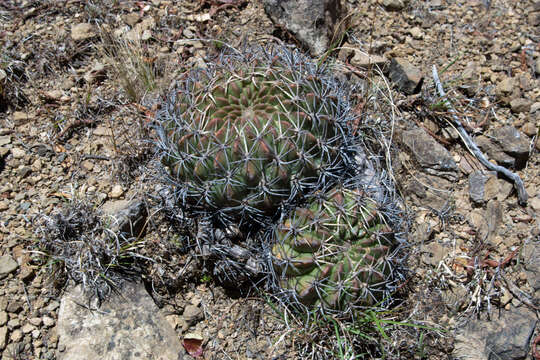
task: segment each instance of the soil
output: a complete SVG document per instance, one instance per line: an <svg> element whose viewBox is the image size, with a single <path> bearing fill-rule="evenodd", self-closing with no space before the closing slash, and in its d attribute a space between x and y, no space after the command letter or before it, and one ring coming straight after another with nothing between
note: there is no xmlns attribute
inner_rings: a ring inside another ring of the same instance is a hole
<svg viewBox="0 0 540 360"><path fill-rule="evenodd" d="M204 359L252 359L337 358L341 347L332 324L302 326L302 319L284 319L271 300L249 287L233 290L219 285L203 262L197 260L197 248L158 213L159 203L145 194L156 193L155 171L151 168L153 130L149 126L167 89L187 69L204 65L205 59L221 52L224 43L239 49L246 44L266 45L277 42L301 46L284 28L275 26L264 12L262 1L189 0L117 1L110 0L22 1L8 0L0 3L0 250L2 268L15 259L16 267L0 275L0 351L4 359L56 359L58 339L55 327L65 276L51 276L52 266L43 252L43 220L81 200L95 208L119 199L145 199L152 210L143 250L157 261L147 267L144 280L180 338L193 331L203 336ZM425 326L421 328L387 323L386 333L370 332L371 340L347 338L359 358L451 359L457 329L481 315L521 306L538 307L539 289L534 289L535 275L523 268L524 245L540 246L540 146L538 141L540 118L540 3L531 1L484 0L409 0L400 11L387 11L379 0L349 1L347 36L329 55L327 61L343 61L340 75L355 83L383 81L374 70L343 65L351 59L350 48L390 58L402 58L421 71L424 79L421 93L405 95L390 81L382 97L365 99L364 116L384 122L393 129L392 170L409 219L409 271L395 304L383 319ZM530 201L520 207L516 193L507 179L491 175L485 186L485 201L474 202L469 195L469 174L485 169L467 150L449 124L453 115L441 103L431 75L434 64L459 118L471 135L493 137L491 132L509 125L520 131L530 145L525 164L514 171L523 179ZM422 127L449 152L459 169L451 180L439 173L428 173L402 139L404 133L415 127ZM111 36L140 37L142 45L135 50L114 47ZM191 304L202 309L204 320L190 321L184 312ZM150 68L158 75L145 81L140 70Z"/></svg>

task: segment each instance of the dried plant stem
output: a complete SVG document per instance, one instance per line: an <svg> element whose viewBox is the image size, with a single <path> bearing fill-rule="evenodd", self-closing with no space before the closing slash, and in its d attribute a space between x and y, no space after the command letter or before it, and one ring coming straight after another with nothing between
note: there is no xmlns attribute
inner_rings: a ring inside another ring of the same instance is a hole
<svg viewBox="0 0 540 360"><path fill-rule="evenodd" d="M471 153L485 166L490 170L503 174L507 178L513 181L513 182L518 194L518 201L520 205L525 206L527 202L528 195L524 187L523 181L521 179L518 175L503 167L491 163L481 151L471 138L463 126L457 115L455 110L448 100L444 100L448 108L453 120L453 124L456 128L465 144ZM446 94L440 81L437 70L434 64L432 70L432 75L439 94L441 97L445 98Z"/></svg>

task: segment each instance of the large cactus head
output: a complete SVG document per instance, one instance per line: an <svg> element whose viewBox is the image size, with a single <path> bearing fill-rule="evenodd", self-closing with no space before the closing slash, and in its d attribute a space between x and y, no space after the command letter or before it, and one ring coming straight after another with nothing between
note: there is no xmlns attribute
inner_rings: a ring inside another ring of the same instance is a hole
<svg viewBox="0 0 540 360"><path fill-rule="evenodd" d="M368 306L383 300L393 279L393 268L390 257L394 244L391 228L387 225L383 210L378 202L359 189L349 190L339 186L320 196L305 207L297 209L274 229L275 244L272 250L274 268L281 288L286 290L298 301L307 306L313 306L318 304L327 309L346 311L357 306Z"/></svg>
<svg viewBox="0 0 540 360"><path fill-rule="evenodd" d="M193 209L215 214L222 220L241 222L256 220L275 215L282 204L295 201L312 190L323 188L340 177L347 167L349 140L345 125L351 116L347 103L342 97L341 87L322 70L301 55L281 48L270 51L252 50L246 55L226 55L203 71L192 72L171 97L160 115L162 162L169 171L169 177L177 186L183 203Z"/></svg>

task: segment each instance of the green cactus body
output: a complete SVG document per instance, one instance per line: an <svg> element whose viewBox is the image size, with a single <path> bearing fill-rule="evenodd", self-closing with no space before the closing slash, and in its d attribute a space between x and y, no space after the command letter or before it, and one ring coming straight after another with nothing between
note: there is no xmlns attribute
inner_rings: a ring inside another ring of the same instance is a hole
<svg viewBox="0 0 540 360"><path fill-rule="evenodd" d="M312 306L319 304L328 309L343 310L351 306L369 306L380 300L384 292L384 284L389 281L391 268L388 258L392 245L391 229L385 224L376 203L359 190L348 190L338 187L320 197L306 208L299 208L279 226L274 231L276 242L272 250L274 268L282 288L290 290L296 299L305 305Z"/></svg>
<svg viewBox="0 0 540 360"><path fill-rule="evenodd" d="M183 197L186 204L206 212L217 212L238 222L256 220L263 216L273 216L284 201L294 200L312 190L321 188L331 178L344 169L343 150L347 141L343 119L347 114L334 90L315 68L286 61L284 52L275 56L256 60L240 57L231 57L229 66L217 66L201 74L193 81L189 81L162 115L164 141L162 161L173 180L185 190Z"/></svg>

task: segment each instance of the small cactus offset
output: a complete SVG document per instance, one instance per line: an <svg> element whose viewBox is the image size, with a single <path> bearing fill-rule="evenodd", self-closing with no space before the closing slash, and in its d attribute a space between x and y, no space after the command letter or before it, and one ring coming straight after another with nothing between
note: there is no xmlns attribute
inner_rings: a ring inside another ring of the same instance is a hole
<svg viewBox="0 0 540 360"><path fill-rule="evenodd" d="M298 208L275 228L274 235L276 241L273 247L273 266L281 288L289 290L294 300L308 306L319 304L326 309L346 311L356 306L369 306L383 300L393 278L390 257L394 244L392 230L388 225L379 204L360 189L349 190L338 186L326 194L319 196L306 207Z"/></svg>
<svg viewBox="0 0 540 360"><path fill-rule="evenodd" d="M171 181L177 184L181 201L193 210L217 214L219 221L244 224L275 216L284 202L293 203L311 191L323 188L334 182L347 170L350 141L346 124L350 117L350 112L337 84L300 54L282 49L265 52L259 49L244 55L230 55L221 57L219 63L209 65L208 69L192 73L166 105L160 116L162 126L161 133L162 162L168 170Z"/></svg>

